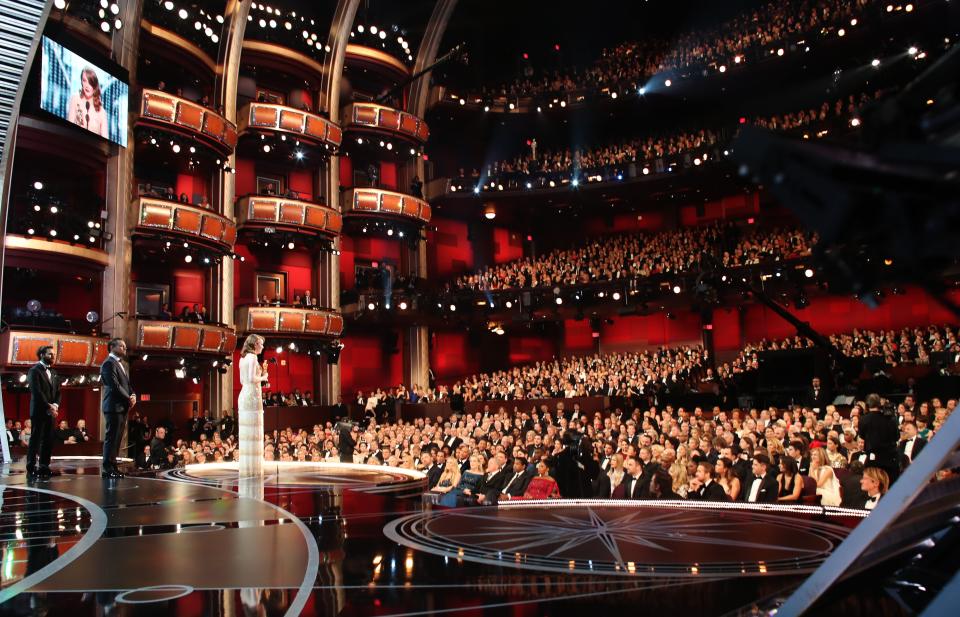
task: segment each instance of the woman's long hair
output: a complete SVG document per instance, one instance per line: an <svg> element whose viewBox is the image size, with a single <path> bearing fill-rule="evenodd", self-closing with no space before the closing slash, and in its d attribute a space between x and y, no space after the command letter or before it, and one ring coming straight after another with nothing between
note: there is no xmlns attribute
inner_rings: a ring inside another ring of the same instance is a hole
<svg viewBox="0 0 960 617"><path fill-rule="evenodd" d="M92 67L86 66L82 72L82 78L86 78L87 81L93 89L93 94L92 98L95 110L99 112L102 104L101 95L101 90L96 72ZM80 94L83 98L83 87L81 81Z"/></svg>
<svg viewBox="0 0 960 617"><path fill-rule="evenodd" d="M241 354L241 358L245 356L248 353L256 353L255 350L256 345L258 342L262 342L265 340L260 335L254 334L250 334L245 340L243 344Z"/></svg>

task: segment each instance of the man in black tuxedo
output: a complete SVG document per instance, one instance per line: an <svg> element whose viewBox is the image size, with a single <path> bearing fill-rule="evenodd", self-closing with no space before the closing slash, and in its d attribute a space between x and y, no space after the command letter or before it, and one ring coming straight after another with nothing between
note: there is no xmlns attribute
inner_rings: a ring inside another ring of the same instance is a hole
<svg viewBox="0 0 960 617"><path fill-rule="evenodd" d="M694 479L690 483L690 489L686 499L693 500L720 502L728 501L728 497L722 486L714 480L714 466L708 462L702 462L697 465Z"/></svg>
<svg viewBox="0 0 960 617"><path fill-rule="evenodd" d="M30 417L33 428L28 448L27 471L29 476L45 479L52 475L49 466L52 452L54 424L59 414L60 392L59 378L51 369L54 358L53 346L42 346L37 352L38 362L28 371L28 380L30 395Z"/></svg>
<svg viewBox="0 0 960 617"><path fill-rule="evenodd" d="M860 483L863 476L864 464L858 461L853 461L849 468L850 473L847 476L841 483L841 489L842 499L840 507L854 509L863 509L869 497L862 488Z"/></svg>
<svg viewBox="0 0 960 617"><path fill-rule="evenodd" d="M356 446L359 438L359 428L348 420L343 420L338 424L339 434L339 448L340 462L345 463L352 463Z"/></svg>
<svg viewBox="0 0 960 617"><path fill-rule="evenodd" d="M632 457L626 458L625 467L626 474L621 483L623 489L622 494L618 494L619 486L613 497L631 500L637 500L645 498L646 492L649 485L649 479L646 486L644 486L643 468L640 462Z"/></svg>
<svg viewBox="0 0 960 617"><path fill-rule="evenodd" d="M528 467L526 459L518 457L513 460L513 466L511 475L500 492L499 499L512 499L523 495L532 477Z"/></svg>
<svg viewBox="0 0 960 617"><path fill-rule="evenodd" d="M824 419L827 405L831 403L830 397L826 390L822 386L819 377L814 377L811 382L811 386L808 390L805 397L804 405L813 409L819 419Z"/></svg>
<svg viewBox="0 0 960 617"><path fill-rule="evenodd" d="M895 415L891 411L882 409L883 401L879 395L872 393L866 397L867 413L861 417L859 427L859 435L864 441L864 451L867 455L867 462L864 466L873 466L878 467L886 471L892 485L899 475L900 467L898 457L897 445L899 436L899 429Z"/></svg>
<svg viewBox="0 0 960 617"><path fill-rule="evenodd" d="M438 483L443 471L442 466L435 463L432 450L426 450L421 452L420 458L424 473L426 473L428 481L428 490L433 489Z"/></svg>
<svg viewBox="0 0 960 617"><path fill-rule="evenodd" d="M787 456L794 459L797 463L799 473L805 476L809 475L810 459L804 455L805 444L800 440L791 440L786 450Z"/></svg>
<svg viewBox="0 0 960 617"><path fill-rule="evenodd" d="M477 502L482 505L486 505L497 502L498 496L509 479L508 475L508 471L500 466L500 462L496 456L492 456L489 461L486 473L479 483L476 491L477 497Z"/></svg>
<svg viewBox="0 0 960 617"><path fill-rule="evenodd" d="M909 420L905 420L901 426L904 439L899 442L898 448L901 464L904 468L911 463L927 444L926 440L918 436L918 430L914 421Z"/></svg>
<svg viewBox="0 0 960 617"><path fill-rule="evenodd" d="M745 486L741 494L743 501L754 503L776 503L778 496L779 488L775 472L768 456L763 453L757 453L754 458L752 466L753 476Z"/></svg>
<svg viewBox="0 0 960 617"><path fill-rule="evenodd" d="M123 474L118 469L116 463L127 415L137 400L130 383L128 369L124 364L127 348L123 338L112 338L108 344L109 355L101 366L100 373L102 388L102 400L101 407L105 421L105 435L102 466L102 477L122 478Z"/></svg>

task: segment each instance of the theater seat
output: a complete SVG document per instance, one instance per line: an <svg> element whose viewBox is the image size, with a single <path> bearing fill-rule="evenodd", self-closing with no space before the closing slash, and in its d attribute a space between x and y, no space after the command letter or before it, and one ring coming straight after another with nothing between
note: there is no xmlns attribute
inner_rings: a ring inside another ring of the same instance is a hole
<svg viewBox="0 0 960 617"><path fill-rule="evenodd" d="M809 476L802 476L803 480L803 486L800 498L800 503L807 505L820 505L821 496L816 493L817 483L815 479Z"/></svg>

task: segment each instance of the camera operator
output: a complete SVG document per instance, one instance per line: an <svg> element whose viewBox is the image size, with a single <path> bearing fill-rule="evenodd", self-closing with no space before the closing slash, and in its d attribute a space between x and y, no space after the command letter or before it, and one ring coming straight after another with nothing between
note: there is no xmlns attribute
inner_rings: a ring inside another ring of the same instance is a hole
<svg viewBox="0 0 960 617"><path fill-rule="evenodd" d="M337 426L339 433L339 446L340 462L345 463L353 463L354 450L358 442L359 432L357 425L348 420L342 420Z"/></svg>
<svg viewBox="0 0 960 617"><path fill-rule="evenodd" d="M889 408L884 408L882 398L876 393L867 395L866 402L867 412L861 419L859 425L859 433L864 441L864 451L868 457L865 466L882 468L889 475L891 485L899 474L899 466L897 445L899 436L899 428L895 413Z"/></svg>

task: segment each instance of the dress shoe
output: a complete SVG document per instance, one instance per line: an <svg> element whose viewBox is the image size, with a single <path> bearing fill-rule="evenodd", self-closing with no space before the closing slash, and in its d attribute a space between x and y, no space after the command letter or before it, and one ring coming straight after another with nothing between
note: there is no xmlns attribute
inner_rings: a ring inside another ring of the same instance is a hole
<svg viewBox="0 0 960 617"><path fill-rule="evenodd" d="M125 474L124 474L117 470L113 470L110 474L112 478L120 479L125 477Z"/></svg>
<svg viewBox="0 0 960 617"><path fill-rule="evenodd" d="M106 478L110 478L114 477L112 473L115 473L110 470L103 470L101 473L101 477Z"/></svg>

